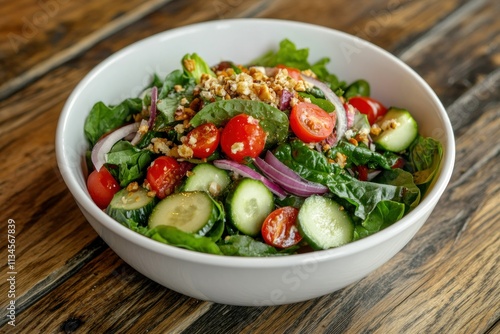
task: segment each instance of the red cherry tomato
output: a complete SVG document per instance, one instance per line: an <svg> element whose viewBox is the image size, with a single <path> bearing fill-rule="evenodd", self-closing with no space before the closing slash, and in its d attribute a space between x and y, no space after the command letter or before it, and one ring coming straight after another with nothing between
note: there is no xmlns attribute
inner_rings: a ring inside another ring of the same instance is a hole
<svg viewBox="0 0 500 334"><path fill-rule="evenodd" d="M95 170L90 174L87 180L87 187L90 195L92 199L96 204L99 208L104 209L108 206L112 199L115 193L119 191L120 187L118 183L111 174L105 167L101 167L99 171Z"/></svg>
<svg viewBox="0 0 500 334"><path fill-rule="evenodd" d="M244 114L240 114L230 119L229 121L223 129L220 140L222 151L232 160L242 163L246 157L254 158L260 155L264 148L266 139L266 134L263 129L259 124L259 121L251 116Z"/></svg>
<svg viewBox="0 0 500 334"><path fill-rule="evenodd" d="M146 180L149 185L150 190L155 191L157 197L162 199L171 194L175 191L175 189L181 182L185 172L181 166L173 157L161 156L154 160L152 164L148 167Z"/></svg>
<svg viewBox="0 0 500 334"><path fill-rule="evenodd" d="M219 144L220 140L220 133L217 127L212 123L206 123L197 127L192 130L187 134L187 138L186 145L190 147L193 151L193 157L201 159L206 158L213 154L217 148Z"/></svg>
<svg viewBox="0 0 500 334"><path fill-rule="evenodd" d="M401 158L398 158L391 168L394 169L399 168L403 168L405 164L405 160L404 159L400 157Z"/></svg>
<svg viewBox="0 0 500 334"><path fill-rule="evenodd" d="M268 244L278 248L286 248L295 245L301 241L302 237L299 233L297 226L298 209L290 206L282 207L271 212L265 220L260 231L265 242Z"/></svg>
<svg viewBox="0 0 500 334"><path fill-rule="evenodd" d="M368 167L364 165L355 166L358 173L358 179L361 181L367 181L368 179Z"/></svg>
<svg viewBox="0 0 500 334"><path fill-rule="evenodd" d="M302 79L301 73L298 69L285 66L285 65L280 64L275 67L282 69L287 69L288 75L289 76L297 81Z"/></svg>
<svg viewBox="0 0 500 334"><path fill-rule="evenodd" d="M318 142L328 137L333 131L335 124L335 113L329 114L318 106L314 104L306 102L300 102L292 107L290 115L290 125L292 130L298 138L307 143Z"/></svg>
<svg viewBox="0 0 500 334"><path fill-rule="evenodd" d="M371 125L375 123L378 118L386 114L387 108L378 101L369 97L360 96L356 96L351 98L347 101L360 112L366 115L370 124Z"/></svg>

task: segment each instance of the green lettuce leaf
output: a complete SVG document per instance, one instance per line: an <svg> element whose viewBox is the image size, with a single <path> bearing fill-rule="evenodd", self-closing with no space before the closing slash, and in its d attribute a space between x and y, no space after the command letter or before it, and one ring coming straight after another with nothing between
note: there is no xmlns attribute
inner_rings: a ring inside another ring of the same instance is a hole
<svg viewBox="0 0 500 334"><path fill-rule="evenodd" d="M182 59L182 66L186 74L191 77L194 78L197 83L199 83L202 74L207 74L215 78L215 75L208 64L196 53L186 54Z"/></svg>
<svg viewBox="0 0 500 334"><path fill-rule="evenodd" d="M104 134L121 126L132 119L132 115L141 112L142 108L142 100L139 98L130 98L115 106L107 106L102 102L98 102L94 105L85 121L84 128L84 133L92 148Z"/></svg>
<svg viewBox="0 0 500 334"><path fill-rule="evenodd" d="M122 140L115 144L107 155L106 160L107 164L114 165L118 167L117 169L113 168L109 168L110 171L118 181L121 187L127 186L130 182L142 179L145 175L146 170L152 160L152 152L148 150L141 150L131 144L130 142Z"/></svg>
<svg viewBox="0 0 500 334"><path fill-rule="evenodd" d="M402 218L405 212L405 205L397 202L384 200L377 203L376 207L370 212L365 220L360 224L356 224L354 232L354 241L365 237L375 233L391 225Z"/></svg>
<svg viewBox="0 0 500 334"><path fill-rule="evenodd" d="M418 136L408 149L407 162L406 167L413 175L415 184L420 188L422 194L424 194L434 179L439 169L443 154L443 151L441 143L435 139Z"/></svg>
<svg viewBox="0 0 500 334"><path fill-rule="evenodd" d="M212 254L223 255L223 254L218 246L211 238L181 231L175 227L171 226L160 225L148 231L147 236L148 236L157 241L174 246L195 251Z"/></svg>

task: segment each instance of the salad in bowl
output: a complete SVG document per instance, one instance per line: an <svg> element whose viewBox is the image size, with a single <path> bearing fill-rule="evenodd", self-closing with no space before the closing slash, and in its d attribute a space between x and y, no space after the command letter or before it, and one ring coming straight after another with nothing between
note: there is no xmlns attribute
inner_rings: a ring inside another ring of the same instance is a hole
<svg viewBox="0 0 500 334"><path fill-rule="evenodd" d="M89 144L87 189L95 204L118 222L141 234L163 243L204 253L234 256L282 256L338 247L374 234L399 220L417 206L437 174L443 153L440 141L422 136L412 113L403 106L386 106L370 95L370 84L362 78L348 84L327 70L328 56L310 64L308 49L297 49L292 41L284 38L278 47L245 65L231 59L208 65L201 54L186 54L179 62L179 67L161 79L157 74L139 97L131 97L116 105L96 102L86 119L83 130Z"/></svg>

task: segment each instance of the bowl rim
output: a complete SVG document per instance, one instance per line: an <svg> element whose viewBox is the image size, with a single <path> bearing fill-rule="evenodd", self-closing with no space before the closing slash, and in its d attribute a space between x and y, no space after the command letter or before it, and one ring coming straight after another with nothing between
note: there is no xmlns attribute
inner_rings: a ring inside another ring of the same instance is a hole
<svg viewBox="0 0 500 334"><path fill-rule="evenodd" d="M279 19L259 18L239 18L208 21L183 26L160 32L135 42L125 47L109 56L88 72L73 90L64 105L58 121L56 132L56 157L59 169L65 183L79 205L107 229L131 243L156 253L192 263L213 265L221 267L244 268L265 268L288 267L303 262L311 261L320 262L340 258L361 252L391 239L426 215L435 206L448 184L454 167L455 155L455 146L453 130L445 109L436 94L426 82L409 66L397 57L373 43L339 30L309 23ZM79 186L66 153L64 136L70 119L72 107L81 90L101 71L107 67L113 60L126 56L131 51L152 40L160 40L166 37L189 34L199 29L232 27L250 23L255 24L260 24L301 27L305 29L321 31L328 34L339 35L349 39L353 38L362 41L364 46L389 58L400 66L418 82L439 109L446 135L442 142L444 151L439 177L419 205L399 221L381 231L367 237L336 248L289 256L267 257L239 257L223 256L203 253L180 248L158 242L131 230L117 222L97 207L91 199L86 190Z"/></svg>

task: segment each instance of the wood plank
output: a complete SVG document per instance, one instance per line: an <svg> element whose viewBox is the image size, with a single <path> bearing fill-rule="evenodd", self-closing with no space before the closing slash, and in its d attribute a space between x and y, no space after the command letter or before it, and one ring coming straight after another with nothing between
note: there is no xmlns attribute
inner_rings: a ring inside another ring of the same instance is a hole
<svg viewBox="0 0 500 334"><path fill-rule="evenodd" d="M64 0L31 1L10 1L4 10L12 15L3 15L4 19L0 25L0 74L3 82L0 86L0 98L7 96L26 84L75 56L86 49L99 40L110 35L154 10L170 0L152 0L145 2L141 0L134 0L118 3L111 1L87 1L83 7L77 2ZM80 41L76 47L73 44L76 39Z"/></svg>

